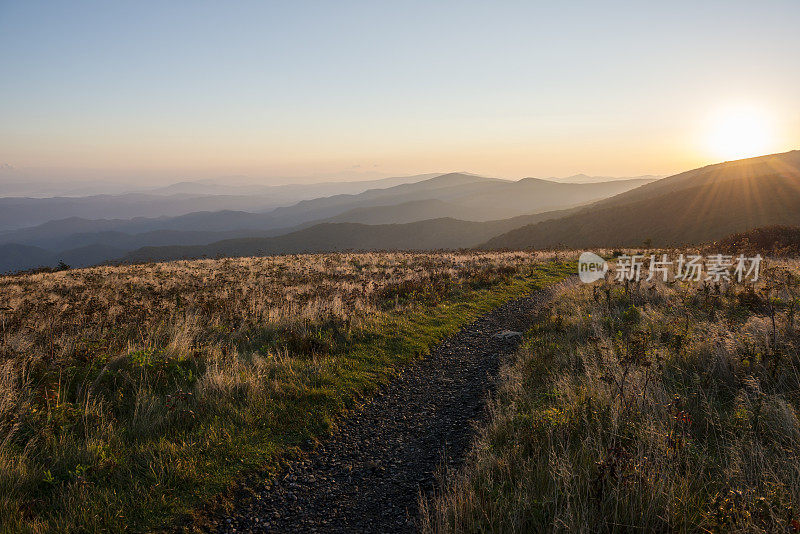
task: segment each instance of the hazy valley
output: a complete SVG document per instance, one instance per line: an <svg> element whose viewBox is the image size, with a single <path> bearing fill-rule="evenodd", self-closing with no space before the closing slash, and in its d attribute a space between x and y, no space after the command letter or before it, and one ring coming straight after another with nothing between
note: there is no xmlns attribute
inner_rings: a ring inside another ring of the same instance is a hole
<svg viewBox="0 0 800 534"><path fill-rule="evenodd" d="M383 187L316 198L256 212L236 210L199 211L173 216L94 219L76 216L0 233L0 271L8 272L64 263L78 267L112 261L119 262L353 250L450 250L473 247L492 248L524 248L636 246L646 242L661 246L703 243L760 226L800 224L800 156L795 152L719 164L661 179L643 178L584 183L565 183L536 179L509 181L464 174L453 174L389 179ZM90 197L69 200L77 205L104 205L106 198ZM200 196L201 205L227 202L230 196ZM278 198L242 197L262 208ZM159 203L149 203L146 210L164 209ZM65 199L35 199L36 202L61 202ZM35 200L6 198L1 201L16 202ZM182 200L188 205L199 200L193 197ZM112 201L108 211L120 211Z"/></svg>

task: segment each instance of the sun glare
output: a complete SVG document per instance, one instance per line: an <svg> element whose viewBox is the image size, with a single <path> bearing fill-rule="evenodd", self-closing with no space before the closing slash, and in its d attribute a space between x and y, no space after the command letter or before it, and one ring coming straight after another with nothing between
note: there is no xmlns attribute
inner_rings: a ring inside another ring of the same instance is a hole
<svg viewBox="0 0 800 534"><path fill-rule="evenodd" d="M726 110L715 117L709 136L710 147L716 157L726 160L732 160L762 155L769 153L772 143L770 127L766 115L758 109L752 108L740 107Z"/></svg>

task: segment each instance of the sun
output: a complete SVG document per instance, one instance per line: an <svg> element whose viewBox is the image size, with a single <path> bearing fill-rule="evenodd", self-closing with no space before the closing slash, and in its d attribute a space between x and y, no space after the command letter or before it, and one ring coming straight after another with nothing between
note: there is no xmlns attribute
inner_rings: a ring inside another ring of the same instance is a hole
<svg viewBox="0 0 800 534"><path fill-rule="evenodd" d="M772 143L772 133L767 115L757 108L740 106L726 109L714 117L708 139L710 147L716 157L727 160L733 160L768 154Z"/></svg>

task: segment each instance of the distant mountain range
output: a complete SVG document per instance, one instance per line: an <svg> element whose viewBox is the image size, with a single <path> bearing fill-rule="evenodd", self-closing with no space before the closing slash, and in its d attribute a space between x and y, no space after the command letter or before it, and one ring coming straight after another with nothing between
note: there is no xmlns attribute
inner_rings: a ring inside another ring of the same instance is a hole
<svg viewBox="0 0 800 534"><path fill-rule="evenodd" d="M65 262L76 267L110 260L131 262L188 258L353 250L492 248L520 248L640 246L647 240L655 246L709 242L733 233L774 224L800 225L800 151L711 165L655 181L649 178L580 183L566 183L530 178L514 181L458 173L381 182L382 187L303 200L262 212L231 210L198 211L177 216L95 219L71 217L0 234L0 272ZM178 183L168 194L195 187Z"/></svg>
<svg viewBox="0 0 800 534"><path fill-rule="evenodd" d="M78 217L85 219L171 217L202 211L236 210L260 212L318 197L342 194L356 194L372 188L387 187L426 180L438 175L425 174L366 181L268 186L234 186L205 182L183 182L162 188L115 194L105 194L85 196L58 196L43 198L39 196L11 196L10 191L38 191L38 188L57 187L47 183L25 189L20 189L26 184L0 183L0 232L28 227L59 219Z"/></svg>
<svg viewBox="0 0 800 534"><path fill-rule="evenodd" d="M633 179L639 179L653 181L666 177L662 175L646 175L627 178L625 177L599 176L591 176L584 174L579 174L560 178L552 177L545 180L566 183L593 183L615 181Z"/></svg>
<svg viewBox="0 0 800 534"><path fill-rule="evenodd" d="M70 257L76 266L88 265L100 261L118 259L139 248L163 246L182 251L223 240L250 238L266 239L297 232L321 223L358 223L372 225L391 225L446 218L469 222L497 221L582 205L647 183L646 178L587 184L565 184L530 178L517 181L510 181L462 173L451 173L417 180L420 176L380 181L380 185L397 184L350 194L339 194L301 201L260 213L237 210L200 211L172 217L146 217L99 219L69 217L0 234L0 255L4 245L15 245L14 251L0 257L0 270L4 271L54 263L63 257ZM442 234L453 238L439 240L434 248L472 246L499 233L539 219L533 218L500 225L490 224L484 233L469 229L476 225L460 225L466 234L459 238L449 226ZM39 202L38 212L47 207L53 213L59 205L90 203L97 198L85 199L24 199ZM406 248L405 241L398 243L386 236L384 248ZM123 211L118 196L102 209ZM204 202L219 202L218 197L199 197ZM298 234L297 239L305 239L314 231ZM198 197L186 197L185 203L195 202ZM274 243L288 243L292 238L285 238ZM331 236L331 227L325 227L325 235ZM174 202L175 196L159 197ZM160 209L156 201L151 209ZM57 205L46 205L51 200Z"/></svg>

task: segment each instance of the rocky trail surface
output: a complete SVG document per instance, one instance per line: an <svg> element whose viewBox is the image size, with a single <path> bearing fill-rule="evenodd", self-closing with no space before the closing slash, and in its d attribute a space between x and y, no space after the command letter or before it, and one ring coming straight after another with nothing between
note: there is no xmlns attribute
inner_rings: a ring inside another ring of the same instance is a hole
<svg viewBox="0 0 800 534"><path fill-rule="evenodd" d="M459 468L475 435L476 423L483 421L485 401L492 388L502 358L515 350L522 339L518 332L528 329L536 311L550 300L553 289L542 289L528 296L508 302L463 328L433 349L428 357L407 366L401 375L385 386L342 420L335 432L315 449L290 463L269 486L254 488L254 493L239 502L231 516L216 519L211 529L217 532L360 532L383 533L416 531L418 499L434 490L437 468Z"/></svg>

